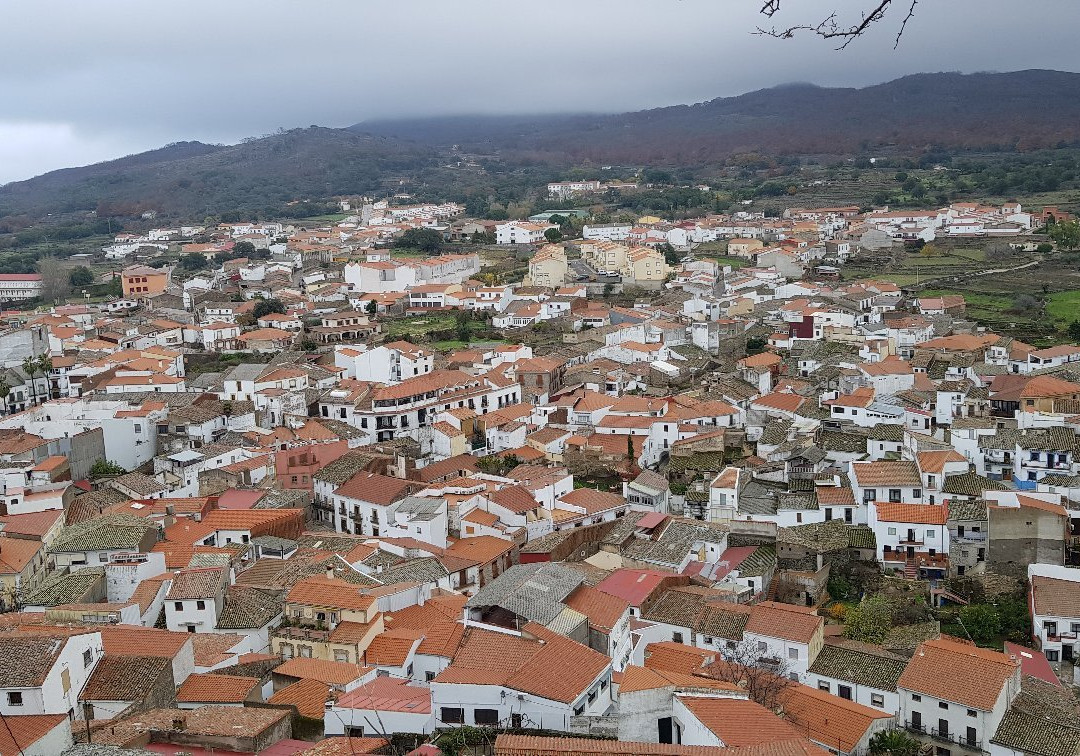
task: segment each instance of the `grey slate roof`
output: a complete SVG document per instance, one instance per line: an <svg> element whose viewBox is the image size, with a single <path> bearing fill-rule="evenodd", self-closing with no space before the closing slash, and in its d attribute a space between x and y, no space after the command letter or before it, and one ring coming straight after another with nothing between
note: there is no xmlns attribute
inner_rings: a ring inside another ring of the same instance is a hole
<svg viewBox="0 0 1080 756"><path fill-rule="evenodd" d="M107 515L66 527L53 542L49 552L56 553L87 552L108 550L133 549L138 547L147 530L156 529L157 525L143 518L125 514Z"/></svg>
<svg viewBox="0 0 1080 756"><path fill-rule="evenodd" d="M848 640L830 641L825 643L808 671L814 674L847 681L857 685L895 692L897 682L907 665L908 660L883 648Z"/></svg>
<svg viewBox="0 0 1080 756"><path fill-rule="evenodd" d="M226 592L222 611L218 618L217 629L222 630L262 628L283 612L281 601L266 593L257 589L243 586L230 586Z"/></svg>
<svg viewBox="0 0 1080 756"><path fill-rule="evenodd" d="M1073 695L1065 689L1039 679L1029 676L1023 678L1020 692L1009 707L990 742L1010 750L1030 755L1047 756L1077 756L1080 752L1080 713Z"/></svg>
<svg viewBox="0 0 1080 756"><path fill-rule="evenodd" d="M583 581L581 573L550 562L512 566L493 581L482 587L466 604L466 608L500 607L526 619L547 626L555 621L566 608L564 601Z"/></svg>

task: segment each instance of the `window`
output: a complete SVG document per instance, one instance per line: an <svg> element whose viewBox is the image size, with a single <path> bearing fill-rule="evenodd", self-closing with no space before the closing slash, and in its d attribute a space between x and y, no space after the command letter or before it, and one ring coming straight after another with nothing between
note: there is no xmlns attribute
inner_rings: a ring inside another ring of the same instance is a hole
<svg viewBox="0 0 1080 756"><path fill-rule="evenodd" d="M183 609L183 603L178 601L174 603L174 607L175 611L182 611Z"/></svg>
<svg viewBox="0 0 1080 756"><path fill-rule="evenodd" d="M978 716L976 711L972 709L968 709L967 712L967 716L970 717L974 717Z"/></svg>
<svg viewBox="0 0 1080 756"><path fill-rule="evenodd" d="M837 691L837 695L841 698L848 700L852 700L852 690L850 686L844 685L838 685Z"/></svg>
<svg viewBox="0 0 1080 756"><path fill-rule="evenodd" d="M935 537L935 531L929 528L926 532L926 539L934 539Z"/></svg>
<svg viewBox="0 0 1080 756"><path fill-rule="evenodd" d="M499 720L497 709L478 709L480 708L474 710L474 722L478 725L497 725Z"/></svg>
<svg viewBox="0 0 1080 756"><path fill-rule="evenodd" d="M198 610L205 610L206 606L205 601L201 600L197 600L196 605Z"/></svg>
<svg viewBox="0 0 1080 756"><path fill-rule="evenodd" d="M580 706L575 707L573 711L575 716L579 716L583 715L585 709L585 705L581 704Z"/></svg>
<svg viewBox="0 0 1080 756"><path fill-rule="evenodd" d="M889 527L888 530L888 535L896 535L898 530L894 527Z"/></svg>
<svg viewBox="0 0 1080 756"><path fill-rule="evenodd" d="M819 680L817 686L820 691L830 692L831 688L830 683L824 680Z"/></svg>
<svg viewBox="0 0 1080 756"><path fill-rule="evenodd" d="M879 708L884 708L884 698L883 694L871 694L871 706Z"/></svg>
<svg viewBox="0 0 1080 756"><path fill-rule="evenodd" d="M440 718L444 723L451 724L464 724L464 709L455 707L441 707Z"/></svg>
<svg viewBox="0 0 1080 756"><path fill-rule="evenodd" d="M864 502L869 501L875 501L877 497L877 493L876 489L865 489L863 497Z"/></svg>
<svg viewBox="0 0 1080 756"><path fill-rule="evenodd" d="M23 706L23 696L22 692L8 692L7 696L8 706Z"/></svg>
<svg viewBox="0 0 1080 756"><path fill-rule="evenodd" d="M93 653L91 649L88 649L83 652L83 658L84 668L89 667L93 660Z"/></svg>
<svg viewBox="0 0 1080 756"><path fill-rule="evenodd" d="M760 652L766 652L768 649L768 643L760 640L757 644L757 650Z"/></svg>
<svg viewBox="0 0 1080 756"><path fill-rule="evenodd" d="M794 660L799 660L799 650L796 648L788 648L788 655L789 659Z"/></svg>
<svg viewBox="0 0 1080 756"><path fill-rule="evenodd" d="M713 641L713 638L709 636L704 636L703 641L705 645L712 645Z"/></svg>
<svg viewBox="0 0 1080 756"><path fill-rule="evenodd" d="M309 646L299 646L298 649L300 657L307 658L312 658L312 648Z"/></svg>
<svg viewBox="0 0 1080 756"><path fill-rule="evenodd" d="M430 682L435 679L436 673L433 671L425 671L425 681Z"/></svg>
<svg viewBox="0 0 1080 756"><path fill-rule="evenodd" d="M939 701L938 706L938 708L944 710L948 710L949 707L947 702L941 701Z"/></svg>
<svg viewBox="0 0 1080 756"><path fill-rule="evenodd" d="M911 695L911 700L915 702L921 702L921 695L912 693L914 694Z"/></svg>
<svg viewBox="0 0 1080 756"><path fill-rule="evenodd" d="M347 650L335 649L334 652L334 661L338 662L349 663L349 654Z"/></svg>
<svg viewBox="0 0 1080 756"><path fill-rule="evenodd" d="M900 503L902 499L902 493L901 489L889 489L888 499L890 503Z"/></svg>
<svg viewBox="0 0 1080 756"><path fill-rule="evenodd" d="M978 744L976 728L970 726L966 728L966 738L965 738L967 745L972 746L977 746Z"/></svg>
<svg viewBox="0 0 1080 756"><path fill-rule="evenodd" d="M680 632L674 632L672 636L672 641L676 643L683 643L683 634Z"/></svg>
<svg viewBox="0 0 1080 756"><path fill-rule="evenodd" d="M1057 662L1059 659L1059 652L1056 650L1047 649L1045 652L1045 655L1048 661L1053 662Z"/></svg>
<svg viewBox="0 0 1080 756"><path fill-rule="evenodd" d="M912 494L914 498L921 498L922 496L922 490L917 488L912 490Z"/></svg>

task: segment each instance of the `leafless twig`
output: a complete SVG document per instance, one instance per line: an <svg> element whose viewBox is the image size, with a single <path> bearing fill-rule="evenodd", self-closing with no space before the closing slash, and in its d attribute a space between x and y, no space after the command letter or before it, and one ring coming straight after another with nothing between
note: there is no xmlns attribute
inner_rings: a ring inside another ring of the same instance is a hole
<svg viewBox="0 0 1080 756"><path fill-rule="evenodd" d="M847 24L841 23L836 12L832 12L817 24L803 24L784 27L773 26L768 28L758 27L755 33L780 39L790 39L800 32L808 32L825 39L843 40L837 49L843 50L853 41L864 34L870 26L882 20L893 5L901 1L908 3L908 9L894 42L894 50L897 46L915 12L919 0L875 0L876 5L863 12L861 18L857 23ZM768 18L772 18L781 11L781 0L764 0L759 13Z"/></svg>

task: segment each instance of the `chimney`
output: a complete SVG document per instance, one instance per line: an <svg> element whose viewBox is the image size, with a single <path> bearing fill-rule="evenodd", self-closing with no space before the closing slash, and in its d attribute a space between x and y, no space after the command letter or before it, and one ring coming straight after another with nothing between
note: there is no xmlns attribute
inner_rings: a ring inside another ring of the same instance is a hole
<svg viewBox="0 0 1080 756"><path fill-rule="evenodd" d="M329 580L335 578L334 570L333 566L329 565L326 568L326 578Z"/></svg>
<svg viewBox="0 0 1080 756"><path fill-rule="evenodd" d="M172 730L182 731L186 729L186 716L178 715L173 717L172 724Z"/></svg>

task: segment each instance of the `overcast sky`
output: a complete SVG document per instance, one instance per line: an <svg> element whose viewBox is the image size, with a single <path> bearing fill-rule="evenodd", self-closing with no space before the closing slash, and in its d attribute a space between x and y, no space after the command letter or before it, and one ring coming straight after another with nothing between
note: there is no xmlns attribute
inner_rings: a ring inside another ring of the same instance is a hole
<svg viewBox="0 0 1080 756"><path fill-rule="evenodd" d="M1007 0L922 0L898 50L891 48L903 8L843 52L809 35L789 42L754 36L760 0L461 0L60 0L4 0L0 25L0 183L26 178L49 170L100 161L182 140L228 143L279 129L311 125L344 126L371 118L455 113L610 112L706 100L799 80L834 86L861 86L923 71L1003 71L1034 68L1080 71L1073 32L1080 17L1078 0L1040 0L1019 6ZM779 23L813 22L834 9L853 17L872 0L788 0Z"/></svg>

